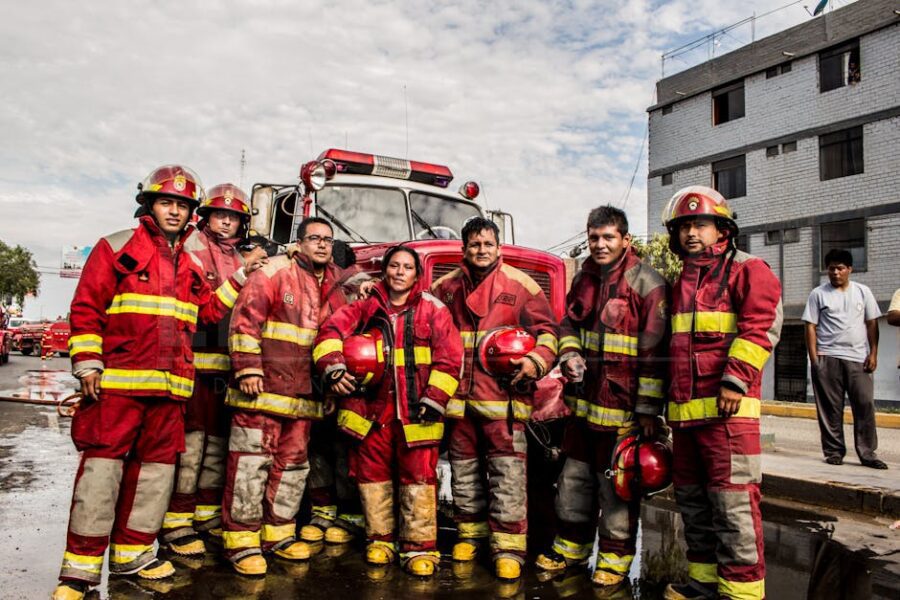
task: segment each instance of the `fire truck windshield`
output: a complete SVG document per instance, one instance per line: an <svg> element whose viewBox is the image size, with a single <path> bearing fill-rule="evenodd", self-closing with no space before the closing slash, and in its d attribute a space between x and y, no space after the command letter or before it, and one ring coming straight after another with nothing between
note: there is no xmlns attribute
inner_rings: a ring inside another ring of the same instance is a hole
<svg viewBox="0 0 900 600"><path fill-rule="evenodd" d="M462 224L469 218L480 214L476 206L463 202L419 192L411 192L409 196L411 209L413 213L413 224L415 232L415 239L460 239Z"/></svg>
<svg viewBox="0 0 900 600"><path fill-rule="evenodd" d="M356 186L327 186L316 194L316 204L324 209L322 212L332 216L335 223L335 237L354 242L379 242L409 239L409 228L403 191L396 189ZM323 217L328 218L324 213Z"/></svg>

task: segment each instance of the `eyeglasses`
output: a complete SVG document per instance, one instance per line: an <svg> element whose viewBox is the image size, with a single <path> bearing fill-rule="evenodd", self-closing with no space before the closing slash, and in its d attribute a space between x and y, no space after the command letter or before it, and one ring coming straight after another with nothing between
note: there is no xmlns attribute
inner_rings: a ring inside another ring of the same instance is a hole
<svg viewBox="0 0 900 600"><path fill-rule="evenodd" d="M250 243L240 244L237 248L239 252L249 252L261 246L256 243Z"/></svg>
<svg viewBox="0 0 900 600"><path fill-rule="evenodd" d="M313 243L311 244L318 245L319 243L323 243L327 246L332 246L335 241L333 237L322 236L316 235L307 235L303 241Z"/></svg>

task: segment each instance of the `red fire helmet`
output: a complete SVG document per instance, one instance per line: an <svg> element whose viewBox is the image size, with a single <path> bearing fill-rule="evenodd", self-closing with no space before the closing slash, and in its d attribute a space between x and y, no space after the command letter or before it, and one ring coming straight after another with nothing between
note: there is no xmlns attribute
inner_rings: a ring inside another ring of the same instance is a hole
<svg viewBox="0 0 900 600"><path fill-rule="evenodd" d="M382 333L377 329L372 329L364 333L350 336L343 341L343 352L348 372L355 377L360 386L376 384L382 380L385 370L384 342Z"/></svg>
<svg viewBox="0 0 900 600"><path fill-rule="evenodd" d="M690 186L677 191L667 203L662 216L663 225L667 228L670 238L670 247L675 253L680 253L680 247L678 227L682 220L701 217L713 219L719 228L729 231L730 238L736 238L739 231L734 214L727 201L717 190L704 186Z"/></svg>
<svg viewBox="0 0 900 600"><path fill-rule="evenodd" d="M614 491L622 500L627 501L656 493L665 489L671 484L672 472L672 450L660 441L645 441L638 434L634 433L621 439L614 449L612 467L606 474L613 480Z"/></svg>
<svg viewBox="0 0 900 600"><path fill-rule="evenodd" d="M187 201L194 209L206 198L202 183L197 175L192 169L179 165L166 165L154 169L138 186L137 202L142 204L148 199L158 196L169 196Z"/></svg>
<svg viewBox="0 0 900 600"><path fill-rule="evenodd" d="M480 363L488 374L495 377L513 374L520 368L510 362L513 360L521 358L533 350L536 344L535 338L521 327L506 326L493 329L486 333L478 344L478 356Z"/></svg>
<svg viewBox="0 0 900 600"><path fill-rule="evenodd" d="M224 210L237 213L246 219L250 219L250 202L245 192L233 184L229 183L215 185L207 192L207 196L196 211L201 217L205 217L214 210Z"/></svg>

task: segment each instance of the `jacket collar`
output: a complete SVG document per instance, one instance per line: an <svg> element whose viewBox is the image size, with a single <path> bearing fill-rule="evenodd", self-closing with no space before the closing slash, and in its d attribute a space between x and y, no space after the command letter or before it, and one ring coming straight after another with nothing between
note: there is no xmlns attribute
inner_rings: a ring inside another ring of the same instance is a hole
<svg viewBox="0 0 900 600"><path fill-rule="evenodd" d="M685 266L689 266L704 267L709 266L721 259L730 247L729 242L727 239L708 247L699 254L685 256L683 259Z"/></svg>
<svg viewBox="0 0 900 600"><path fill-rule="evenodd" d="M230 238L224 239L219 238L208 226L208 224L204 219L198 226L199 231L208 239L209 243L217 246L227 254L235 253L237 244L242 238L235 236Z"/></svg>
<svg viewBox="0 0 900 600"><path fill-rule="evenodd" d="M168 239L157 223L153 216L149 215L142 215L139 219L140 224L143 228L150 236L153 241L158 245L164 245L168 246L169 242ZM174 249L178 251L194 229L193 225L188 224L177 237L175 242Z"/></svg>
<svg viewBox="0 0 900 600"><path fill-rule="evenodd" d="M497 277L502 268L503 260L501 256L494 265L487 270L481 281L475 284L471 268L464 260L460 267L464 276L464 284L466 292L466 305L473 314L479 318L484 318L488 313L492 304Z"/></svg>
<svg viewBox="0 0 900 600"><path fill-rule="evenodd" d="M390 305L389 294L387 286L384 281L379 281L374 287L371 294L385 312L388 312ZM419 301L424 290L418 281L410 293L405 305L410 306L416 305Z"/></svg>

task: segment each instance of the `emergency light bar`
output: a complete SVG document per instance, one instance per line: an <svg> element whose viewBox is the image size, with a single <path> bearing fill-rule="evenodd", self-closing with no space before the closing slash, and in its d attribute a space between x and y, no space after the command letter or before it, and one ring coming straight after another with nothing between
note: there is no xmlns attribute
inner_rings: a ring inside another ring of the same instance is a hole
<svg viewBox="0 0 900 600"><path fill-rule="evenodd" d="M408 160L336 149L328 149L318 157L318 161L329 160L334 162L337 173L383 176L407 180L444 187L448 186L453 179L453 175L449 168L445 166Z"/></svg>

